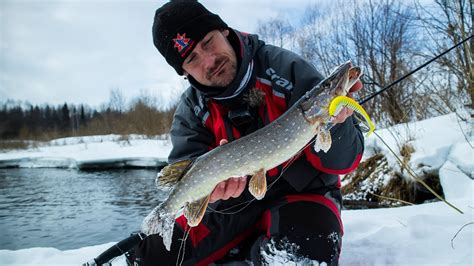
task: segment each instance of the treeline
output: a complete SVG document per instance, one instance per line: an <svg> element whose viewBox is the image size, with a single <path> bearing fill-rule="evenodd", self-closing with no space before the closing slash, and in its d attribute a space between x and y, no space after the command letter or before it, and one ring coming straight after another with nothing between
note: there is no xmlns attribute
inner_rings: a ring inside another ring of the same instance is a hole
<svg viewBox="0 0 474 266"><path fill-rule="evenodd" d="M78 107L65 104L61 106L52 106L48 105L40 106L36 105L24 106L19 103L8 102L3 105L0 110L0 139L46 139L50 136L60 136L67 135L80 129L85 128L90 121L96 116L101 114L96 111L92 114L86 112L83 104Z"/></svg>
<svg viewBox="0 0 474 266"><path fill-rule="evenodd" d="M83 104L75 105L66 103L58 106L46 105L34 105L11 101L0 104L0 140L34 140L45 141L62 137L96 135L117 134L125 135L134 134L142 134L150 137L168 133L174 111L174 105L164 108L158 106L152 97L144 96L135 99L126 107L124 99L118 91L113 91L110 102L98 110ZM116 99L118 94L120 102Z"/></svg>

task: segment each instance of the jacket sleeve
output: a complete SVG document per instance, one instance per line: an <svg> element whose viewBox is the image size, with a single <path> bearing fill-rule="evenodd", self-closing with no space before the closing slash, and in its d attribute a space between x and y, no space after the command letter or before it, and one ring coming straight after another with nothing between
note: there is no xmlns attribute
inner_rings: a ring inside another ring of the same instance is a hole
<svg viewBox="0 0 474 266"><path fill-rule="evenodd" d="M207 152L210 148L213 142L213 137L210 131L206 128L195 114L191 106L189 101L184 93L181 98L174 115L170 133L172 145L173 146L168 158L168 163L173 163L182 160L195 158Z"/></svg>
<svg viewBox="0 0 474 266"><path fill-rule="evenodd" d="M286 50L280 48L267 45L266 50L266 62L272 70L266 72L268 79L272 80L272 85L274 89L279 90L287 95L288 106L292 106L308 91L318 84L324 77L309 63L298 55ZM332 144L330 149L327 153L314 151L313 144L305 150L305 154L308 161L318 170L331 174L345 174L355 169L359 164L364 148L364 139L359 127L355 123L353 118L349 117L344 123L335 125L331 130ZM275 77L280 77L289 81L291 85L284 87L284 91L280 85L275 81Z"/></svg>
<svg viewBox="0 0 474 266"><path fill-rule="evenodd" d="M324 151L315 152L313 144L305 150L306 157L314 167L321 171L331 174L346 174L356 169L362 157L364 149L364 139L359 126L354 123L354 119L352 116L347 118L345 122L334 126L331 130L332 144L327 153L323 152Z"/></svg>

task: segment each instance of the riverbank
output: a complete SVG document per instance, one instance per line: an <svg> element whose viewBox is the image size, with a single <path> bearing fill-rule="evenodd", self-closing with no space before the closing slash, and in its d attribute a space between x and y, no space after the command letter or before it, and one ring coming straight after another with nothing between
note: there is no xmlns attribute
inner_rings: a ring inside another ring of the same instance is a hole
<svg viewBox="0 0 474 266"><path fill-rule="evenodd" d="M0 168L70 168L83 170L96 169L127 168L159 168L166 165L168 155L171 149L171 142L164 136L154 139L145 139L144 136L136 135L130 135L125 139L119 135L105 135L102 136L74 137L54 140L26 150L12 150L0 153Z"/></svg>

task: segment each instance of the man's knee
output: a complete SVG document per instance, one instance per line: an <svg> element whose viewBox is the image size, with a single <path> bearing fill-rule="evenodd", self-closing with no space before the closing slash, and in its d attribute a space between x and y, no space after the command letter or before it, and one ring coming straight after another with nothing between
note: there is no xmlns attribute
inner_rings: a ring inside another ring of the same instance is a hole
<svg viewBox="0 0 474 266"><path fill-rule="evenodd" d="M254 245L252 249L252 258L265 264L278 263L278 259L286 259L303 263L311 261L325 262L329 265L333 265L337 264L341 246L342 230L338 213L321 203L306 201L299 201L286 204L276 209L271 211L271 223L269 231L270 235L262 236Z"/></svg>

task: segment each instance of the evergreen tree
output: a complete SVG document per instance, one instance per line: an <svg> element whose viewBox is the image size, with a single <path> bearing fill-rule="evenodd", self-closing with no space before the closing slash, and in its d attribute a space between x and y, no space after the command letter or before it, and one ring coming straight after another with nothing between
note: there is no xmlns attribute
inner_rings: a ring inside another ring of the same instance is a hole
<svg viewBox="0 0 474 266"><path fill-rule="evenodd" d="M82 105L81 104L80 117L79 127L84 127L88 124L87 123L84 110L84 106Z"/></svg>
<svg viewBox="0 0 474 266"><path fill-rule="evenodd" d="M63 132L69 132L71 128L71 124L70 113L67 104L65 103L61 109L61 127L60 127Z"/></svg>

